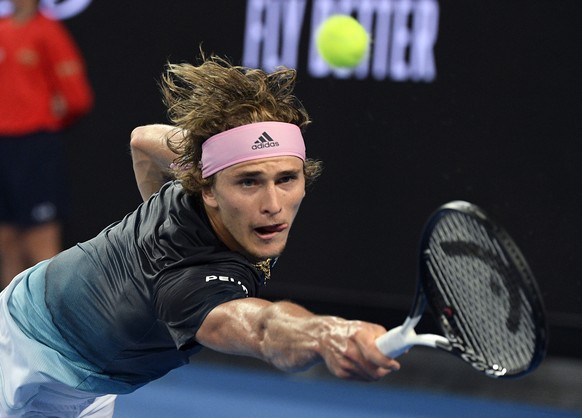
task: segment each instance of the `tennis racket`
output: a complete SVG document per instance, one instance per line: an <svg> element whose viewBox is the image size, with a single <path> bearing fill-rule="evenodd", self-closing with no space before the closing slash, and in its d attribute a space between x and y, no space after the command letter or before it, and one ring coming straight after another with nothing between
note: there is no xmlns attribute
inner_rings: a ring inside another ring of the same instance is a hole
<svg viewBox="0 0 582 418"><path fill-rule="evenodd" d="M376 340L377 347L387 356L395 358L416 345L433 347L452 353L488 376L497 378L516 377L533 371L544 358L547 346L548 333L543 302L533 275L524 257L510 236L478 207L468 202L454 201L440 207L431 216L424 227L420 244L419 274L416 295L410 312L403 325L391 330ZM417 334L414 329L421 319L428 303L443 335L427 334Z"/></svg>

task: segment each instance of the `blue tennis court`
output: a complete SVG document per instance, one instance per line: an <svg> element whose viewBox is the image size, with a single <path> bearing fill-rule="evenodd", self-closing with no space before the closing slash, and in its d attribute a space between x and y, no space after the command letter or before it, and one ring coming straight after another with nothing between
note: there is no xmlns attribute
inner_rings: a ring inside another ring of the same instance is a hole
<svg viewBox="0 0 582 418"><path fill-rule="evenodd" d="M393 388L379 383L362 383L309 377L213 363L203 364L193 364L174 371L163 378L129 395L118 397L115 417L132 418L153 418L196 417L221 418L232 417L245 418L367 418L450 417L541 418L582 417L582 412L503 401L482 399L473 397L439 394L428 391Z"/></svg>

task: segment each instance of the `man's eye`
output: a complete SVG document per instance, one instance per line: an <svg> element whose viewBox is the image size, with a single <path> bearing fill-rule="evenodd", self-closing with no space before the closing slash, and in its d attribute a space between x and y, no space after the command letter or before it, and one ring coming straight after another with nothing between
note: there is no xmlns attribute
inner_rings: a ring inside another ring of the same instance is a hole
<svg viewBox="0 0 582 418"><path fill-rule="evenodd" d="M287 176L280 178L278 182L281 183L287 183L292 181L298 178L294 175L290 175L288 176Z"/></svg>
<svg viewBox="0 0 582 418"><path fill-rule="evenodd" d="M253 179L242 179L239 183L241 186L246 187L251 187L256 184L256 181Z"/></svg>

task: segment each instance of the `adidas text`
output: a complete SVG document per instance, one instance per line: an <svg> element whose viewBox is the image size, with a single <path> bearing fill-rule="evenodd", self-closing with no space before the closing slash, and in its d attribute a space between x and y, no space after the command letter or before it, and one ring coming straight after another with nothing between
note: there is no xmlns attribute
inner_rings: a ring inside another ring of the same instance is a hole
<svg viewBox="0 0 582 418"><path fill-rule="evenodd" d="M277 142L264 142L266 143L261 143L253 145L252 148L254 150L266 148L275 147L279 146L279 143Z"/></svg>

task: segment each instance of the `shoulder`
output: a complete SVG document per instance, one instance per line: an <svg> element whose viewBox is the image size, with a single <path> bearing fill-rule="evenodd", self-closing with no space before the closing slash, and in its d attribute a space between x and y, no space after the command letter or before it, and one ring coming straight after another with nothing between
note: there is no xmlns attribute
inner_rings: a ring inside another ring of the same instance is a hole
<svg viewBox="0 0 582 418"><path fill-rule="evenodd" d="M188 220L197 222L201 220L203 212L202 206L197 198L188 194L179 181L169 181L162 186L158 192L154 194L145 202L145 206L152 206L163 212L170 212L175 216Z"/></svg>
<svg viewBox="0 0 582 418"><path fill-rule="evenodd" d="M187 194L179 181L169 181L163 185L160 189L160 190L158 194L163 194L181 196Z"/></svg>

